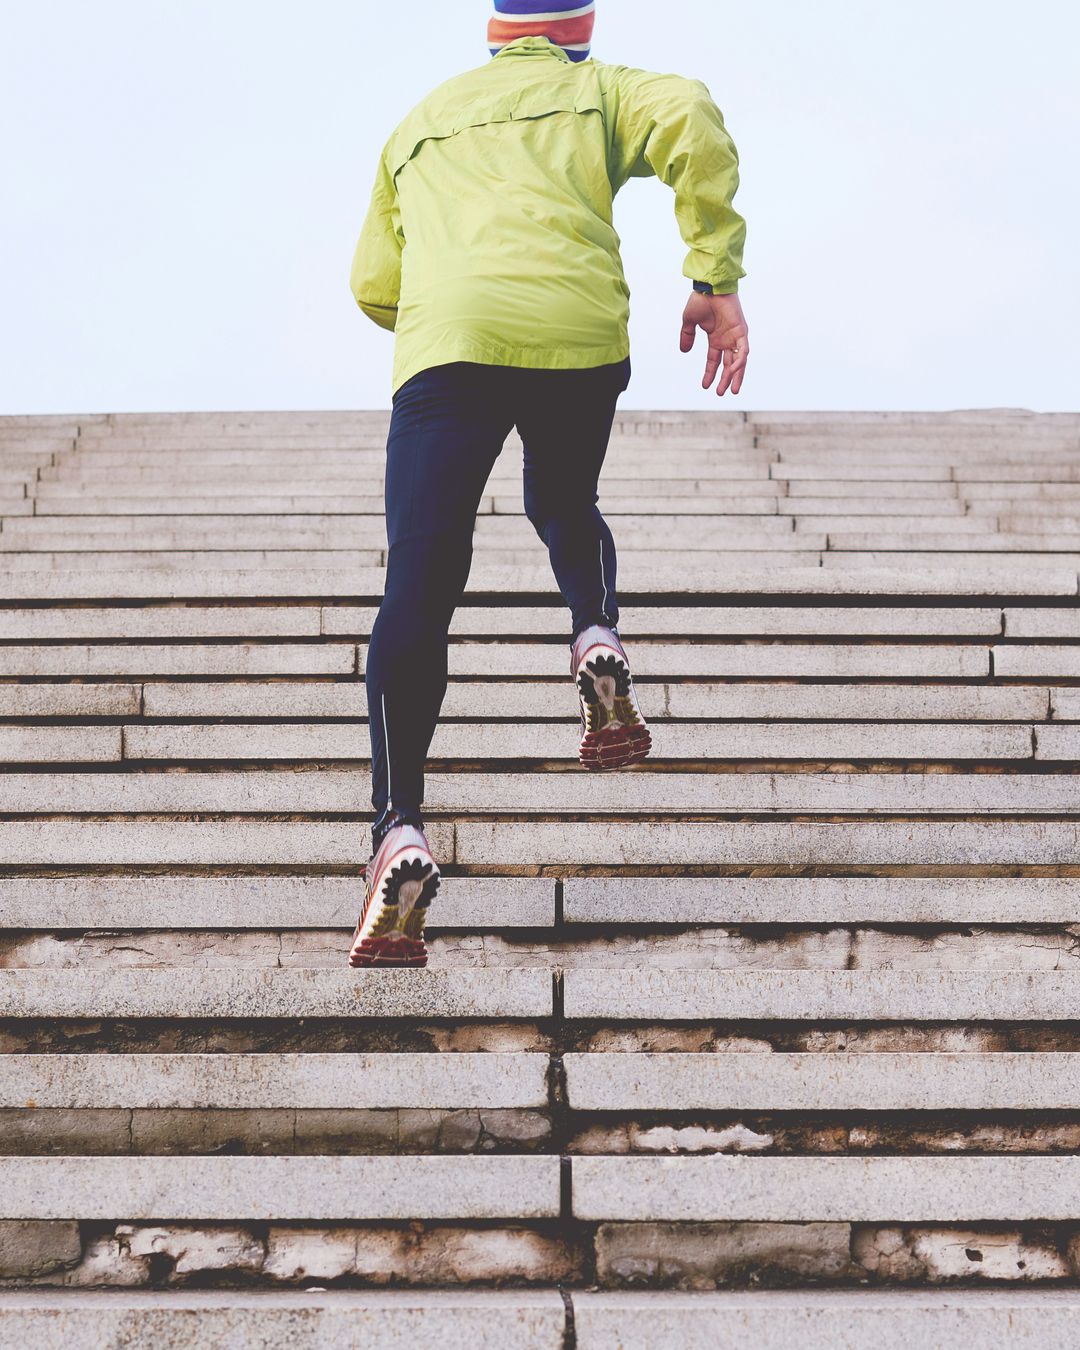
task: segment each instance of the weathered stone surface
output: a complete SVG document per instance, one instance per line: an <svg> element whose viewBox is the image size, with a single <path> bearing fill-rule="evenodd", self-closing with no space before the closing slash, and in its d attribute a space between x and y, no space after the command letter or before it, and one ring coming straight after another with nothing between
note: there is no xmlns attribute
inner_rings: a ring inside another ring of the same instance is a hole
<svg viewBox="0 0 1080 1350"><path fill-rule="evenodd" d="M682 639L700 634L761 636L778 635L817 635L833 638L854 635L877 636L995 636L1002 632L1002 609L977 605L971 608L783 606L753 607L734 605L666 606L626 605L620 609L619 633L628 640L649 636L670 636ZM515 639L526 633L538 636L566 636L567 614L564 606L492 607L467 605L457 609L450 630L452 638L495 635ZM322 609L322 633L361 638L369 634L377 611L375 607L327 606ZM1072 611L1060 610L1045 613L1067 614ZM1010 613L1041 613L1035 610Z"/></svg>
<svg viewBox="0 0 1080 1350"><path fill-rule="evenodd" d="M316 607L244 607L238 606L93 609L89 608L0 609L0 637L25 642L47 639L113 638L140 639L195 637L286 637L317 636L320 631L320 610Z"/></svg>
<svg viewBox="0 0 1080 1350"><path fill-rule="evenodd" d="M583 1111L751 1110L764 1111L865 1110L871 1103L876 1111L941 1110L1047 1110L1080 1108L1080 1054L953 1053L685 1054L599 1054L594 1051L565 1055L569 1105Z"/></svg>
<svg viewBox="0 0 1080 1350"><path fill-rule="evenodd" d="M808 644L781 642L727 643L712 644L636 642L629 652L637 674L650 676L831 677L900 676L977 677L989 674L989 654L987 646L892 644ZM453 676L488 674L497 676L528 675L563 677L566 672L566 649L550 644L484 644L461 642L450 646L450 671ZM367 647L360 646L360 662L363 670Z"/></svg>
<svg viewBox="0 0 1080 1350"><path fill-rule="evenodd" d="M907 773L638 773L613 777L601 797L580 771L541 773L429 773L425 779L427 809L434 813L502 813L509 797L518 815L564 811L619 815L646 813L777 813L856 814L987 813L1063 814L1074 809L1078 795L1073 774ZM0 786L0 802L8 812L23 814L81 813L184 814L225 812L255 814L366 812L371 787L356 769L287 773L271 768L239 771L156 773L6 774ZM517 745L499 745L510 737L476 736L473 751L516 760L530 751L540 758L547 747L561 760L577 754L578 736L569 728L520 727L513 732ZM826 752L839 746L785 744L779 727L771 737L773 746L729 743L721 726L700 749L718 751L736 761L746 749L771 758L797 758L801 748ZM926 750L963 752L980 759L979 750L1015 750L1030 756L1030 729L1017 727L1013 744L991 745L989 737L955 737L933 747L928 732ZM253 742L250 758L281 759L274 749L318 754L319 740L290 732L275 745ZM675 744L671 728L653 728L655 753L697 749ZM898 729L891 750L902 757L919 752L917 743L904 744ZM1063 746L1040 743L1040 758L1064 759ZM217 758L217 735L204 738L200 758ZM240 751L246 727L227 728ZM458 748L465 752L471 727L460 727ZM861 728L845 750L857 753ZM432 918L443 918L442 894ZM846 733L837 726L832 737L841 741ZM496 914L502 906L491 886ZM64 743L59 736L54 744L63 755ZM366 730L365 743L347 748L366 751Z"/></svg>
<svg viewBox="0 0 1080 1350"><path fill-rule="evenodd" d="M350 675L356 662L351 644L263 644L221 643L201 645L128 646L122 645L0 646L0 676L59 676L214 675Z"/></svg>
<svg viewBox="0 0 1080 1350"><path fill-rule="evenodd" d="M1080 973L940 970L931 971L763 970L570 970L565 975L565 1011L567 1017L631 1020L678 1020L759 1019L939 1021L965 1020L975 1008L985 1020L1071 1020L1080 1016Z"/></svg>
<svg viewBox="0 0 1080 1350"><path fill-rule="evenodd" d="M299 866L362 866L370 850L364 827L354 823L222 820L182 821L108 821L50 819L28 822L0 821L0 854L8 865L25 866L104 865L108 866L231 865L243 864ZM427 831L429 842L442 862L453 857L453 828L436 821Z"/></svg>
<svg viewBox="0 0 1080 1350"><path fill-rule="evenodd" d="M186 1292L110 1294L80 1293L6 1293L0 1296L0 1334L13 1345L32 1345L37 1350L97 1350L101 1345L144 1344L163 1350L187 1350L192 1344L237 1347L258 1346L260 1350L349 1350L361 1343L367 1350L414 1350L416 1346L437 1345L443 1350L504 1350L509 1344L524 1350L563 1350L565 1309L557 1291L499 1293L378 1291L374 1292L235 1293Z"/></svg>
<svg viewBox="0 0 1080 1350"><path fill-rule="evenodd" d="M67 1220L2 1220L0 1224L0 1279L41 1277L79 1262L82 1252L78 1223Z"/></svg>
<svg viewBox="0 0 1080 1350"><path fill-rule="evenodd" d="M138 686L130 685L81 684L69 685L43 684L0 684L0 717L32 717L55 716L71 717L94 716L135 716L140 711L140 691Z"/></svg>
<svg viewBox="0 0 1080 1350"><path fill-rule="evenodd" d="M1005 1346L1027 1350L1067 1350L1075 1342L1080 1326L1080 1299L1071 1291L939 1290L931 1296L913 1291L839 1291L798 1289L739 1293L574 1293L573 1300L579 1350L650 1350L673 1342L685 1350L742 1350L750 1344L763 1350L788 1350L795 1346L809 1350L851 1350L871 1344L879 1350L910 1350L914 1346L945 1350L971 1350L971 1346Z"/></svg>
<svg viewBox="0 0 1080 1350"><path fill-rule="evenodd" d="M1075 932L1017 932L986 930L915 935L872 930L854 932L851 959L851 969L866 970L883 968L908 970L953 968L960 966L968 970L987 970L1028 971L1078 969L1080 949Z"/></svg>
<svg viewBox="0 0 1080 1350"><path fill-rule="evenodd" d="M16 1218L157 1219L286 1219L545 1218L559 1213L559 1161L557 1157L499 1156L473 1157L101 1157L88 1162L78 1158L13 1158L4 1163L5 1185L0 1195L0 1217Z"/></svg>
<svg viewBox="0 0 1080 1350"><path fill-rule="evenodd" d="M358 877L327 875L291 876L262 875L169 877L150 874L143 876L0 877L0 929L81 929L90 915L99 929L165 928L174 929L352 929L362 894ZM444 877L431 917L431 931L459 928L505 929L550 927L554 922L555 882L547 878L489 877Z"/></svg>
<svg viewBox="0 0 1080 1350"><path fill-rule="evenodd" d="M121 757L121 732L119 728L106 726L90 727L0 727L0 760L12 763L55 762L65 763L118 761ZM0 646L0 660L5 649ZM0 801L4 800L0 788Z"/></svg>
<svg viewBox="0 0 1080 1350"><path fill-rule="evenodd" d="M63 1108L39 1110L24 1103L17 1103L22 1109L0 1109L0 1155L37 1154L72 1154L97 1155L129 1152L131 1140L131 1120L128 1111L108 1110L84 1110Z"/></svg>
<svg viewBox="0 0 1080 1350"><path fill-rule="evenodd" d="M546 1054L382 1054L168 1055L144 1054L0 1056L0 1107L24 1106L78 1108L163 1108L360 1109L419 1106L426 1108L483 1107L487 1109L547 1106Z"/></svg>
<svg viewBox="0 0 1080 1350"><path fill-rule="evenodd" d="M973 577L970 570L937 564L917 566L897 562L895 566L870 568L794 567L780 571L703 566L688 573L685 567L660 569L646 563L620 569L620 587L624 594L727 595L932 595L985 597L989 595L1074 596L1078 593L1077 570L1050 565L1037 570L998 565ZM119 599L306 597L380 598L385 574L378 568L312 570L201 571L178 574L149 572L61 571L33 573L0 573L0 592L12 599ZM490 567L481 562L470 571L469 591L474 594L557 594L550 569L536 565L525 568Z"/></svg>
<svg viewBox="0 0 1080 1350"><path fill-rule="evenodd" d="M1019 1232L996 1229L964 1230L941 1228L857 1227L852 1238L852 1257L859 1265L880 1279L900 1281L929 1281L934 1283L951 1280L1035 1281L1066 1278L1071 1274L1069 1263L1050 1238L1032 1239Z"/></svg>
<svg viewBox="0 0 1080 1350"><path fill-rule="evenodd" d="M204 970L195 979L184 969L98 970L85 972L76 983L66 972L14 970L0 971L0 1017L114 1017L247 1018L314 1017L378 1018L383 1017L543 1017L551 1014L552 985L549 970L273 970L250 971Z"/></svg>
<svg viewBox="0 0 1080 1350"><path fill-rule="evenodd" d="M573 1206L576 1217L586 1220L661 1221L926 1221L1069 1220L1080 1210L1080 1159L1049 1157L759 1157L712 1155L704 1157L581 1157L573 1159Z"/></svg>
<svg viewBox="0 0 1080 1350"><path fill-rule="evenodd" d="M683 822L624 822L607 826L574 822L492 822L465 820L455 826L455 859L461 864L491 866L508 857L528 858L532 863L573 867L585 863L612 865L811 865L938 865L1075 864L1080 862L1080 824L1073 821L989 821L774 823Z"/></svg>
<svg viewBox="0 0 1080 1350"><path fill-rule="evenodd" d="M703 1290L734 1282L768 1282L799 1277L814 1279L833 1278L851 1274L850 1227L843 1223L721 1223L699 1224L646 1223L624 1224L604 1223L598 1227L595 1239L598 1283L604 1287L645 1285Z"/></svg>
<svg viewBox="0 0 1080 1350"><path fill-rule="evenodd" d="M663 923L762 924L821 923L844 924L875 923L920 924L1012 923L1019 924L1072 923L1077 917L1077 886L1075 880L1038 877L997 878L981 877L757 877L671 878L661 888L649 877L596 877L568 877L563 883L565 919L570 923L650 926ZM0 898L5 884L0 878Z"/></svg>
<svg viewBox="0 0 1080 1350"><path fill-rule="evenodd" d="M129 1252L135 1257L166 1256L172 1263L172 1273L178 1276L207 1271L257 1272L261 1269L265 1255L264 1244L247 1231L239 1228L204 1229L184 1227L137 1228L129 1226L119 1226L116 1231L118 1236L125 1238Z"/></svg>

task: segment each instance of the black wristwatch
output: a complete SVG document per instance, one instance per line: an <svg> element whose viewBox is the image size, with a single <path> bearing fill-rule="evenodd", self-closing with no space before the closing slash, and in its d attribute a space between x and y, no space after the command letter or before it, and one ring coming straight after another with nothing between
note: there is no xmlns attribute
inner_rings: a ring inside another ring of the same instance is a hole
<svg viewBox="0 0 1080 1350"><path fill-rule="evenodd" d="M717 287L710 283L695 280L692 284L694 291L709 295L723 294L727 292L718 289Z"/></svg>

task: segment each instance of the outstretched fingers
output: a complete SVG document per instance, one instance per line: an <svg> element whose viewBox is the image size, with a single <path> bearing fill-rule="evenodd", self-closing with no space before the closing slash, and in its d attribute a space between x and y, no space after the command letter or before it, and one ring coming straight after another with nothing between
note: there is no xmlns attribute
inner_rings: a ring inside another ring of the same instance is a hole
<svg viewBox="0 0 1080 1350"><path fill-rule="evenodd" d="M717 332L709 333L709 339L706 363L702 384L703 389L710 388L716 376L722 360L725 355L721 337Z"/></svg>
<svg viewBox="0 0 1080 1350"><path fill-rule="evenodd" d="M717 388L717 396L723 396L729 388L733 394L738 394L743 381L749 353L748 341L744 337L735 340L735 345L723 348L723 372Z"/></svg>

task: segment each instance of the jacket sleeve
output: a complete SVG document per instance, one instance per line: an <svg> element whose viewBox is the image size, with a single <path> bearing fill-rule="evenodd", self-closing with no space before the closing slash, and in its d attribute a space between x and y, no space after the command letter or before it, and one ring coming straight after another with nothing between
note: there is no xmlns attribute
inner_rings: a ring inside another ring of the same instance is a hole
<svg viewBox="0 0 1080 1350"><path fill-rule="evenodd" d="M400 290L402 249L404 244L397 193L384 150L380 161L369 207L354 255L350 279L351 290L357 303L366 315L383 328L393 330L396 325Z"/></svg>
<svg viewBox="0 0 1080 1350"><path fill-rule="evenodd" d="M682 236L689 250L683 270L684 276L735 292L744 271L742 263L746 223L731 205L739 183L737 150L725 127L721 113L702 82L674 75L657 74L621 66L605 66L603 71L608 124L609 168L615 192L632 176L656 176L675 190L675 212Z"/></svg>

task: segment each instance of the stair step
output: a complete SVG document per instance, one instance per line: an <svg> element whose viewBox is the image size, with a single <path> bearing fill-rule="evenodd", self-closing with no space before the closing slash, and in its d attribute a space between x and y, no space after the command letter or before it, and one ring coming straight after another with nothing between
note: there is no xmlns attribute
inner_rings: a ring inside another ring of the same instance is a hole
<svg viewBox="0 0 1080 1350"><path fill-rule="evenodd" d="M866 607L627 606L621 609L619 630L624 640L662 636L685 642L690 636L818 636L835 640L844 636L997 637L1005 630L1010 637L1080 637L1080 611L1073 609L1033 609L896 607ZM367 638L375 621L377 607L299 605L281 606L219 606L0 609L0 639L10 641L249 637L278 638L333 636ZM460 607L451 624L451 637L568 637L568 618L563 606Z"/></svg>
<svg viewBox="0 0 1080 1350"><path fill-rule="evenodd" d="M425 807L428 817L452 813L637 815L661 813L974 814L989 813L1068 814L1076 810L1079 782L1074 774L994 774L646 773L620 775L598 796L593 776L580 773L445 773L427 772ZM370 814L370 787L355 770L283 773L273 770L161 773L5 774L1 801L7 814L298 814L349 813ZM1066 758L1080 753L1080 726L1070 730L1072 746L1048 745L1040 758ZM260 744L245 748L240 736L263 728L238 728L237 752L245 759L261 758ZM522 728L520 756L545 754L547 737L539 737L530 745ZM563 730L565 744L553 747L550 754L566 759L575 753L576 737ZM733 744L720 746L732 758L749 757L744 739L735 736ZM931 757L959 758L957 743L945 740ZM656 754L671 753L672 739L655 735ZM53 742L57 758L76 759L65 741ZM492 755L491 741L481 738L475 748L476 757ZM778 745L775 757L796 758L799 747ZM315 759L321 741L316 737L311 747L297 746ZM918 755L918 741L893 753ZM845 747L850 757L859 757L855 742ZM290 759L287 743L286 748L272 759ZM449 742L441 737L434 748L441 751ZM142 758L142 748L135 745L132 757ZM357 747L359 757L367 759L366 747ZM63 737L69 729L48 729ZM4 746L4 729L0 727L0 751Z"/></svg>
<svg viewBox="0 0 1080 1350"><path fill-rule="evenodd" d="M103 1345L154 1345L166 1350L187 1350L211 1346L222 1350L352 1350L361 1345L367 1350L478 1350L564 1350L565 1308L558 1291L368 1291L229 1293L184 1290L164 1292L118 1291L0 1292L0 1338L10 1345L34 1346L34 1350L99 1350Z"/></svg>
<svg viewBox="0 0 1080 1350"><path fill-rule="evenodd" d="M348 929L354 925L362 899L362 885L358 876L106 876L90 875L63 877L0 877L0 927L11 929L85 929L89 919L98 929ZM521 877L443 877L431 923L440 930L457 928L494 930L552 927L555 921L555 883L552 879Z"/></svg>
<svg viewBox="0 0 1080 1350"><path fill-rule="evenodd" d="M1076 912L1076 881L1070 878L908 877L754 877L672 877L659 882L653 877L569 877L562 883L565 921L572 924L655 926L665 924L945 924L1072 923ZM30 885L12 880L6 885ZM0 879L0 897L6 882Z"/></svg>
<svg viewBox="0 0 1080 1350"><path fill-rule="evenodd" d="M1080 1015L1080 972L987 970L871 970L741 969L728 970L568 969L564 977L565 1017L575 1020L638 1021L797 1020L931 1022L938 1021L1068 1021Z"/></svg>
<svg viewBox="0 0 1080 1350"><path fill-rule="evenodd" d="M547 1106L547 1054L527 1053L393 1054L83 1054L69 1055L9 1054L0 1056L0 1108L18 1108L33 1100L35 1108L98 1109L280 1109L349 1110L400 1108L530 1108Z"/></svg>
<svg viewBox="0 0 1080 1350"><path fill-rule="evenodd" d="M675 1293L665 1292L573 1293L577 1350L651 1350L669 1343L687 1350L794 1350L859 1350L869 1344L880 1350L943 1350L1065 1350L1080 1336L1080 1300L1072 1290L825 1290L810 1288L778 1291Z"/></svg>
<svg viewBox="0 0 1080 1350"><path fill-rule="evenodd" d="M387 1019L542 1018L552 1015L552 976L546 967L349 971L342 950L342 969L201 969L194 980L186 969L98 969L78 971L0 969L0 1018L201 1018L264 1019L329 1017L349 1019Z"/></svg>
<svg viewBox="0 0 1080 1350"><path fill-rule="evenodd" d="M573 1212L578 1219L593 1221L812 1221L977 1222L1073 1219L1080 1210L1080 1157L861 1157L711 1156L697 1158L575 1157L572 1164Z"/></svg>
<svg viewBox="0 0 1080 1350"><path fill-rule="evenodd" d="M755 1053L588 1053L567 1053L565 1060L569 1106L578 1111L630 1112L649 1111L865 1111L872 1103L874 1111L949 1110L1075 1110L1080 1108L1080 1055L1063 1053Z"/></svg>
<svg viewBox="0 0 1080 1350"><path fill-rule="evenodd" d="M3 1161L5 1186L0 1194L0 1217L19 1219L256 1219L348 1220L353 1219L538 1219L558 1216L560 1203L560 1158L553 1156L353 1156L329 1157L279 1156L259 1157L9 1157Z"/></svg>
<svg viewBox="0 0 1080 1350"><path fill-rule="evenodd" d="M1077 569L1055 566L1052 559L1038 570L1000 561L985 561L979 576L950 564L913 564L903 559L888 567L793 567L778 573L763 569L733 569L701 566L659 569L643 563L619 568L622 595L702 595L862 596L1074 597L1079 593ZM379 600L385 576L381 569L210 570L183 572L80 571L0 572L0 592L12 600L127 600L225 598L233 601L256 598L314 597ZM534 595L552 599L557 593L550 569L536 566L518 568L485 566L481 558L470 572L469 595Z"/></svg>

